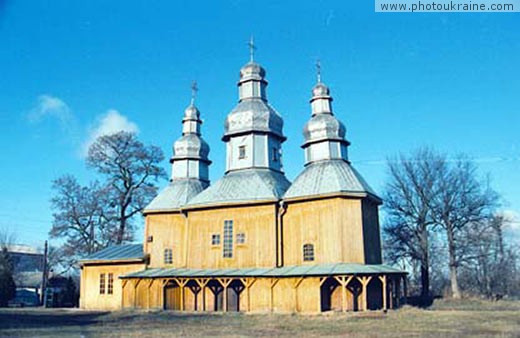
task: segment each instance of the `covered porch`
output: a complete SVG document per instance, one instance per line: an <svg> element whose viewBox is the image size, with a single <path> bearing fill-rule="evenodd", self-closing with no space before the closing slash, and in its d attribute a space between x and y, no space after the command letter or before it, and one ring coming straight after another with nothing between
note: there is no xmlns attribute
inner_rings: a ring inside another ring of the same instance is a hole
<svg viewBox="0 0 520 338"><path fill-rule="evenodd" d="M406 274L396 269L382 265L334 264L330 265L299 266L278 268L242 269L149 269L122 276L123 293L122 308L160 309L182 311L206 311L283 312L363 311L370 310L385 310L399 307L406 299Z"/></svg>

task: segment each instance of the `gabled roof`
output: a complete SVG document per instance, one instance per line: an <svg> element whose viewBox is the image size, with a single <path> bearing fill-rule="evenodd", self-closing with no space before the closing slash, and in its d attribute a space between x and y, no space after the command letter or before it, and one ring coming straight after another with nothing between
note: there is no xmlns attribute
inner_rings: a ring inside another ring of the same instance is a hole
<svg viewBox="0 0 520 338"><path fill-rule="evenodd" d="M144 209L143 213L147 213L161 211L166 211L178 209L185 205L195 196L205 189L209 184L196 179L183 179L181 180L174 180L156 196L148 206Z"/></svg>
<svg viewBox="0 0 520 338"><path fill-rule="evenodd" d="M162 268L148 269L136 272L130 273L120 278L155 278L178 277L285 277L308 276L326 276L352 274L357 274L361 275L382 273L387 274L404 274L405 272L387 265L379 264L367 265L369 264L345 263L331 263L327 264L311 265L290 266L278 268L245 268L235 269L231 268L223 269L204 269Z"/></svg>
<svg viewBox="0 0 520 338"><path fill-rule="evenodd" d="M229 172L223 177L208 188L193 198L187 205L188 207L204 205L210 205L226 203L254 201L273 200L281 199L284 193L289 188L290 183L283 173L267 169L250 168L252 169L243 169Z"/></svg>
<svg viewBox="0 0 520 338"><path fill-rule="evenodd" d="M143 244L124 244L122 245L116 245L110 246L86 257L79 261L83 263L87 262L102 261L125 261L144 260Z"/></svg>
<svg viewBox="0 0 520 338"><path fill-rule="evenodd" d="M356 194L363 193L372 195L378 199L377 195L359 173L345 161L341 160L326 160L311 163L307 166L294 181L285 194L284 199L296 198L299 197L321 195L335 193L354 193Z"/></svg>

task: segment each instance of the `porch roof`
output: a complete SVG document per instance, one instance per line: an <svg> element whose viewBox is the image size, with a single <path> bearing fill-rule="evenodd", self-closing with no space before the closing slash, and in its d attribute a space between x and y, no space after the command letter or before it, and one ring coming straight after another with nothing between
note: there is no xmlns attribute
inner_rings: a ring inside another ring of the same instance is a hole
<svg viewBox="0 0 520 338"><path fill-rule="evenodd" d="M235 269L231 268L225 269L195 269L173 268L152 268L130 273L119 278L165 278L182 277L186 278L193 277L199 278L210 277L287 277L310 276L350 275L391 274L405 274L406 272L387 265L380 264L376 265L349 263L333 263L329 264L309 265L290 266L278 268L247 268Z"/></svg>

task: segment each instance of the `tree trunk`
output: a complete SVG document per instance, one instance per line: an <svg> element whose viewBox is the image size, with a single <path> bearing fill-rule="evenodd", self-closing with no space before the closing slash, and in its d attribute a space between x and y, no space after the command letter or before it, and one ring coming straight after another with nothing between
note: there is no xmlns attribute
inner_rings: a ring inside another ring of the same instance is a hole
<svg viewBox="0 0 520 338"><path fill-rule="evenodd" d="M459 287L457 273L457 265L456 252L454 236L453 230L451 227L447 227L448 250L449 254L449 261L450 279L451 285L452 297L456 299L461 299L461 293Z"/></svg>
<svg viewBox="0 0 520 338"><path fill-rule="evenodd" d="M425 226L424 226L420 234L421 238L421 246L423 257L422 256L420 271L421 269L421 298L428 298L430 295L429 271L429 245L428 232Z"/></svg>

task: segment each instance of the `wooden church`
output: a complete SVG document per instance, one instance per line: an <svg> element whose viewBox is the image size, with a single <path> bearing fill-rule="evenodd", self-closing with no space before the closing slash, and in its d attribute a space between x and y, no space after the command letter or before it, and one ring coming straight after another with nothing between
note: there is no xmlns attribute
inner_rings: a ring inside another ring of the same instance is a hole
<svg viewBox="0 0 520 338"><path fill-rule="evenodd" d="M329 88L319 80L312 90L310 119L303 128L305 167L292 183L285 176L282 164L282 145L285 140L282 116L267 102L265 70L252 59L240 71L238 103L225 120L222 140L226 145L226 170L223 177L211 184L208 177L209 147L202 137L200 113L192 101L185 111L182 123L182 135L173 145L171 181L144 210L145 222L144 243L109 247L81 261L81 307L87 309L120 309L124 308L167 309L182 311L304 312L383 310L398 307L406 295L406 273L382 264L378 207L382 201L349 162L345 126L334 116Z"/></svg>

